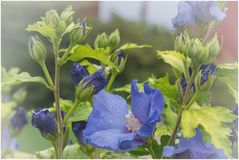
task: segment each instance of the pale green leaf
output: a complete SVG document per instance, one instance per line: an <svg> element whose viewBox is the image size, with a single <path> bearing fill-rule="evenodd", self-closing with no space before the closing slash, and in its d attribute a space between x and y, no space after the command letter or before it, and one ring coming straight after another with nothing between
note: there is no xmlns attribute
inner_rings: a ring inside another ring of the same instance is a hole
<svg viewBox="0 0 239 160"><path fill-rule="evenodd" d="M186 66L189 66L191 62L190 59L184 58L186 57L182 54L178 52L174 51L167 50L165 51L157 51L157 55L158 57L163 59L165 63L167 63L171 65L171 66L175 68L182 73L186 73L185 70L185 69L189 68Z"/></svg>
<svg viewBox="0 0 239 160"><path fill-rule="evenodd" d="M57 35L53 26L52 25L48 25L43 21L37 21L36 23L28 25L28 27L26 29L27 31L32 32L38 32L44 36L49 38L55 43L57 40Z"/></svg>
<svg viewBox="0 0 239 160"><path fill-rule="evenodd" d="M160 137L163 135L171 135L173 131L176 124L176 121L177 117L176 113L173 112L169 106L166 106L164 110L164 113L166 117L166 120L162 123L164 124L159 124L158 123L157 128L154 134L155 136Z"/></svg>
<svg viewBox="0 0 239 160"><path fill-rule="evenodd" d="M65 147L64 151L63 158L68 159L88 159L89 157L83 152L78 144L73 144L75 145L69 145ZM51 159L55 158L55 153L53 148L49 148L49 149L37 152L36 153L36 157L40 159Z"/></svg>
<svg viewBox="0 0 239 160"><path fill-rule="evenodd" d="M195 129L200 126L202 126L205 131L206 132L210 135L211 139L211 143L215 145L215 147L219 149L223 149L226 155L229 156L231 155L231 143L229 137L231 133L231 129L224 123L229 123L235 120L236 116L228 109L227 108L218 106L214 107L199 107L195 102L191 108L187 110L183 110L182 114L181 125L182 130L183 134L186 138L190 138L194 136L195 134Z"/></svg>
<svg viewBox="0 0 239 160"><path fill-rule="evenodd" d="M117 51L122 50L135 49L146 48L150 48L153 46L149 45L140 45L133 43L127 43L123 45L118 49L117 50Z"/></svg>
<svg viewBox="0 0 239 160"><path fill-rule="evenodd" d="M107 50L102 48L96 49L92 49L90 45L86 44L87 45L80 45L76 48L75 48L73 53L72 54L68 59L75 62L78 61L82 60L86 58L94 59L99 61L106 65L116 68L118 70L113 62L110 61L110 56L106 53L110 52Z"/></svg>
<svg viewBox="0 0 239 160"><path fill-rule="evenodd" d="M154 76L149 78L148 80L150 84L151 87L158 89L162 92L163 95L169 98L176 99L177 96L176 91L176 86L171 84L169 80L169 78L168 74L163 77L158 79L155 77Z"/></svg>
<svg viewBox="0 0 239 160"><path fill-rule="evenodd" d="M85 101L86 102L81 102L72 113L70 116L68 121L74 122L75 121L80 121L87 120L92 111L92 108L89 102ZM73 102L70 100L65 100L61 99L60 102L62 110L66 113L74 106Z"/></svg>
<svg viewBox="0 0 239 160"><path fill-rule="evenodd" d="M125 92L129 94L130 94L131 90L131 84L128 84L122 87L113 89L113 92ZM143 92L144 90L143 83L137 83L137 87L138 86L140 91Z"/></svg>
<svg viewBox="0 0 239 160"><path fill-rule="evenodd" d="M2 83L3 87L5 85L16 85L24 83L37 83L45 85L45 86L51 90L52 90L50 86L47 83L42 77L33 77L27 72L22 72L18 74L16 73L14 73L6 72L2 74Z"/></svg>

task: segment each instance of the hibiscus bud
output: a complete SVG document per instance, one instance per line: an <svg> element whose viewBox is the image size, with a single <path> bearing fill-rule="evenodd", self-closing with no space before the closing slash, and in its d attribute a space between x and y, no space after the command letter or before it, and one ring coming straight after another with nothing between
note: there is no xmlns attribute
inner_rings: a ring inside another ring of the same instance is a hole
<svg viewBox="0 0 239 160"><path fill-rule="evenodd" d="M51 25L55 27L56 26L57 26L59 20L59 16L57 12L55 11L57 10L49 10L51 11L47 11L44 18L45 19L45 23L48 25Z"/></svg>
<svg viewBox="0 0 239 160"><path fill-rule="evenodd" d="M118 47L117 46L120 42L120 37L118 29L117 29L109 35L109 43L111 47L112 48Z"/></svg>
<svg viewBox="0 0 239 160"><path fill-rule="evenodd" d="M216 56L218 53L220 49L219 43L217 37L217 35L216 35L208 42L207 47L209 50L209 56L213 61L216 57Z"/></svg>
<svg viewBox="0 0 239 160"><path fill-rule="evenodd" d="M74 63L71 70L71 76L73 83L73 84L77 86L81 80L85 77L89 75L88 71L86 70L84 66L83 66L79 63Z"/></svg>
<svg viewBox="0 0 239 160"><path fill-rule="evenodd" d="M85 20L82 20L81 24L82 25L72 31L70 35L70 40L75 43L79 43L85 39L88 35L91 29L91 28L86 26Z"/></svg>
<svg viewBox="0 0 239 160"><path fill-rule="evenodd" d="M214 64L206 64L202 65L201 69L197 76L196 77L196 85L199 90L207 90L211 88L216 78L216 65Z"/></svg>
<svg viewBox="0 0 239 160"><path fill-rule="evenodd" d="M18 107L15 113L11 119L10 120L11 126L14 132L17 132L23 128L28 122L28 120L25 109L22 107Z"/></svg>
<svg viewBox="0 0 239 160"><path fill-rule="evenodd" d="M73 20L73 16L72 16L74 13L73 9L72 11L72 6L68 6L68 7L64 9L60 16L60 19L67 25L69 25Z"/></svg>
<svg viewBox="0 0 239 160"><path fill-rule="evenodd" d="M48 109L37 109L33 112L32 113L32 126L36 128L38 128L41 133L41 135L47 139L52 141L56 140L58 132L58 126L54 118L51 114Z"/></svg>
<svg viewBox="0 0 239 160"><path fill-rule="evenodd" d="M98 35L94 43L94 47L97 48L104 48L108 47L109 43L109 39L108 35L105 34L107 33L103 33L99 35Z"/></svg>
<svg viewBox="0 0 239 160"><path fill-rule="evenodd" d="M90 98L91 96L96 94L106 86L107 82L105 74L104 75L104 71L102 68L100 69L94 73L83 78L78 85L76 89L76 98L81 101L84 101Z"/></svg>
<svg viewBox="0 0 239 160"><path fill-rule="evenodd" d="M186 54L187 45L190 45L190 39L187 33L185 32L184 34L180 33L176 38L174 46L175 51L185 54Z"/></svg>
<svg viewBox="0 0 239 160"><path fill-rule="evenodd" d="M36 61L36 62L40 64L44 63L47 56L47 51L41 39L37 35L35 36L31 36L29 39L28 47L29 51L29 53L32 59Z"/></svg>

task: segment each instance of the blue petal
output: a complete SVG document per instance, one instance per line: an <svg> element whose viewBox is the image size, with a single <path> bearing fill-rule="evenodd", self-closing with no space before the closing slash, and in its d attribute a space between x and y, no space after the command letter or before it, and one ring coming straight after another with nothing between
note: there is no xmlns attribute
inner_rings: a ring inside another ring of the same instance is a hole
<svg viewBox="0 0 239 160"><path fill-rule="evenodd" d="M94 132L92 135L86 137L86 143L87 143L99 148L102 148L118 152L123 152L131 150L143 144L143 142L137 140L136 137L135 133L123 133L122 130L118 129L110 129L106 130Z"/></svg>
<svg viewBox="0 0 239 160"><path fill-rule="evenodd" d="M191 24L195 24L196 20L195 19L192 7L187 3L185 2L180 2L178 5L178 14L174 19L173 17L172 22L174 26L175 27L179 27L185 25Z"/></svg>
<svg viewBox="0 0 239 160"><path fill-rule="evenodd" d="M83 66L79 63L74 63L71 70L71 75L72 81L74 85L78 85L79 82L85 77L89 75L88 71L86 70L84 66Z"/></svg>
<svg viewBox="0 0 239 160"><path fill-rule="evenodd" d="M137 86L137 80L135 80L132 82L131 89L131 108L132 112L135 116L136 118L140 120L141 123L144 123L148 118L150 107L150 100L151 100L150 96L145 94L141 92L139 92L139 90Z"/></svg>
<svg viewBox="0 0 239 160"><path fill-rule="evenodd" d="M141 121L142 125L140 129L137 133L140 136L147 137L151 135L155 128L157 122L159 122L160 115L163 113L164 105L164 98L160 91L156 89L151 88L148 84L149 83L144 83L144 89L145 93L143 93L139 92L139 90L137 86L137 82L135 79L132 83L131 90L131 107L132 112L135 116L137 118Z"/></svg>
<svg viewBox="0 0 239 160"><path fill-rule="evenodd" d="M174 154L175 147L171 146L165 146L163 149L163 153L162 153L164 157L172 157Z"/></svg>
<svg viewBox="0 0 239 160"><path fill-rule="evenodd" d="M98 94L94 96L93 103L93 110L88 120L86 128L83 132L83 137L91 136L94 132L101 131L109 129L117 129L126 130L126 126L124 120L125 120L125 116L128 112L127 104L125 100L121 97L117 95L108 93L103 90L98 93Z"/></svg>
<svg viewBox="0 0 239 160"><path fill-rule="evenodd" d="M18 129L22 129L28 122L28 120L25 109L22 107L18 107L15 114L14 115L11 119L11 123L12 127Z"/></svg>
<svg viewBox="0 0 239 160"><path fill-rule="evenodd" d="M226 158L226 157L223 151L221 150L216 149L212 144L208 143L204 144L202 140L202 136L199 130L200 129L196 129L196 135L193 137L188 139L186 138L181 137L180 140L179 144L175 147L173 154L174 155L178 158L191 158L195 159L202 158L200 159L209 158Z"/></svg>
<svg viewBox="0 0 239 160"><path fill-rule="evenodd" d="M217 7L215 3L209 8L210 15L211 14L212 19L216 20L217 21L221 21L225 18L226 14L224 12L220 11L218 7Z"/></svg>
<svg viewBox="0 0 239 160"><path fill-rule="evenodd" d="M78 121L76 122L72 122L72 130L74 134L81 143L84 143L83 136L83 131L86 127L87 122L85 121Z"/></svg>

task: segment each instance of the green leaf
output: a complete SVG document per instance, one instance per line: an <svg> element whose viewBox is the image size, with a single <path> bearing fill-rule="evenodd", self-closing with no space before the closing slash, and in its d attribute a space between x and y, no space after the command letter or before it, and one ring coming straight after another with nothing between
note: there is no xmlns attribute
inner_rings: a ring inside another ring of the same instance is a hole
<svg viewBox="0 0 239 160"><path fill-rule="evenodd" d="M89 157L83 152L81 150L80 146L77 144L73 144L75 145L69 145L65 147L64 151L63 158L70 159L89 159ZM49 148L49 149L37 152L36 155L37 158L42 159L53 159L54 157L54 150L53 148Z"/></svg>
<svg viewBox="0 0 239 160"><path fill-rule="evenodd" d="M229 90L229 92L233 97L236 103L238 103L238 90L237 86L238 68L238 64L236 63L228 63L226 64L221 64L217 65L217 79L225 83Z"/></svg>
<svg viewBox="0 0 239 160"><path fill-rule="evenodd" d="M171 66L175 68L182 73L184 73L188 72L188 66L190 65L191 61L188 57L188 60L183 54L179 53L180 52L165 50L167 51L157 51L157 55L158 57L163 59L165 63L167 63L171 65ZM187 71L184 70L187 69Z"/></svg>
<svg viewBox="0 0 239 160"><path fill-rule="evenodd" d="M135 49L146 48L150 48L153 46L149 45L140 45L133 43L127 43L123 45L118 49L117 50L117 51L122 50Z"/></svg>
<svg viewBox="0 0 239 160"><path fill-rule="evenodd" d="M130 151L130 154L136 156L136 157L148 155L150 154L148 150L146 150L145 145L141 146L140 146L135 149Z"/></svg>
<svg viewBox="0 0 239 160"><path fill-rule="evenodd" d="M52 89L42 77L33 77L27 72L22 72L18 74L19 73L10 73L10 72L8 73L6 72L2 74L2 85L16 85L24 83L37 83L45 85L48 89L52 90Z"/></svg>
<svg viewBox="0 0 239 160"><path fill-rule="evenodd" d="M87 101L79 103L75 110L70 116L68 121L72 122L79 121L87 120L92 111L92 108L89 102ZM61 106L63 111L67 113L71 108L72 107L74 106L73 102L70 100L65 100L61 99L60 102Z"/></svg>
<svg viewBox="0 0 239 160"><path fill-rule="evenodd" d="M104 159L132 159L133 157L133 159L137 158L133 156L126 152L108 152L101 158Z"/></svg>
<svg viewBox="0 0 239 160"><path fill-rule="evenodd" d="M113 92L125 92L129 94L130 94L131 90L131 84L128 84L122 87L113 89ZM140 91L143 92L144 90L143 83L137 83L137 85Z"/></svg>
<svg viewBox="0 0 239 160"><path fill-rule="evenodd" d="M74 51L71 56L69 56L68 60L75 61L73 62L79 61L83 59L88 58L94 59L99 61L106 65L113 67L118 70L114 63L110 61L110 55L106 54L110 51L102 48L94 49L92 49L90 45L86 44L87 45L78 45L78 46Z"/></svg>
<svg viewBox="0 0 239 160"><path fill-rule="evenodd" d="M148 80L150 84L153 88L159 89L161 91L163 95L169 98L175 99L177 98L176 87L177 86L173 85L170 83L168 74L163 77L158 79L157 80L154 76L149 78Z"/></svg>
<svg viewBox="0 0 239 160"><path fill-rule="evenodd" d="M236 116L232 114L232 112L228 109L227 108L218 106L214 107L199 107L195 102L189 110L183 110L182 115L181 126L183 134L186 138L190 138L194 136L195 134L195 128L199 127L200 124L209 135L210 135L211 139L211 143L215 145L215 147L219 149L223 149L225 153L228 157L231 155L231 143L229 137L231 133L231 129L224 123L229 123L236 119Z"/></svg>
<svg viewBox="0 0 239 160"><path fill-rule="evenodd" d="M54 28L55 27L51 25L47 25L44 21L37 21L36 23L28 25L28 27L26 29L27 31L32 32L38 32L44 36L50 38L54 44L55 43L56 43L58 38L56 32Z"/></svg>
<svg viewBox="0 0 239 160"><path fill-rule="evenodd" d="M163 124L159 124L158 123L157 128L154 134L155 136L160 137L164 135L172 135L174 128L176 124L176 121L177 117L176 113L173 112L169 106L166 106L164 110L164 114L166 115L166 119Z"/></svg>

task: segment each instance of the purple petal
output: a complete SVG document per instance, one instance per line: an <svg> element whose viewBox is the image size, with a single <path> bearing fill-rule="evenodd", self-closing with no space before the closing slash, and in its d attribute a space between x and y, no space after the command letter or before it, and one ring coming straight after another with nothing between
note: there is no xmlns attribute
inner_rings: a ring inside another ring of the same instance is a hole
<svg viewBox="0 0 239 160"><path fill-rule="evenodd" d="M83 132L84 137L85 136L89 136L93 134L95 132L101 131L109 129L118 129L125 130L126 126L124 120L125 120L125 116L128 112L127 104L125 100L121 97L117 95L108 93L103 90L98 93L98 94L94 96L93 103L93 110L88 120L86 128Z"/></svg>
<svg viewBox="0 0 239 160"><path fill-rule="evenodd" d="M174 153L175 147L171 146L165 146L163 149L163 153L162 153L164 157L170 157L174 155Z"/></svg>
<svg viewBox="0 0 239 160"><path fill-rule="evenodd" d="M142 142L136 140L135 133L124 133L119 129L110 129L106 130L94 132L92 135L86 137L86 143L90 144L97 147L106 149L118 152L123 152L131 150L143 144Z"/></svg>

